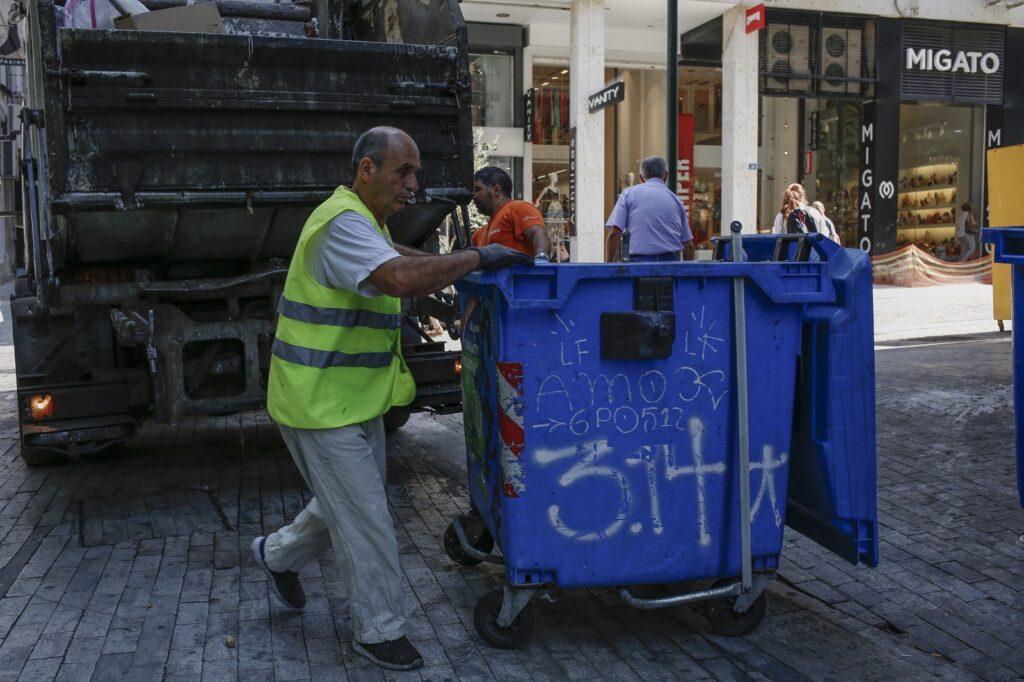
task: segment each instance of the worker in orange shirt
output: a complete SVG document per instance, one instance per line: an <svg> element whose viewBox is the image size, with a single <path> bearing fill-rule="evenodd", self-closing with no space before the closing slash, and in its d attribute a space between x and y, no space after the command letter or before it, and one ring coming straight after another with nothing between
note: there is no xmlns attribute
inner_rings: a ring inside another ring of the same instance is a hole
<svg viewBox="0 0 1024 682"><path fill-rule="evenodd" d="M525 201L511 199L513 188L511 179L505 171L497 167L489 166L477 171L474 176L474 203L479 211L490 218L487 226L479 229L473 236L474 245L501 244L533 257L536 264L549 262L551 244L542 215L533 205Z"/></svg>

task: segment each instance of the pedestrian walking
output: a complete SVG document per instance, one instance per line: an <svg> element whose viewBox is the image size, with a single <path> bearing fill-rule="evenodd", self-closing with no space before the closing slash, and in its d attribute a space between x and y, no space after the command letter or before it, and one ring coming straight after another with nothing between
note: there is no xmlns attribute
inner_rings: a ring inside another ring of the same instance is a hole
<svg viewBox="0 0 1024 682"><path fill-rule="evenodd" d="M961 247L961 254L958 261L966 261L973 257L977 249L977 238L980 232L980 228L974 215L972 205L968 202L964 202L961 207L961 212L957 218L956 223L955 236Z"/></svg>
<svg viewBox="0 0 1024 682"><path fill-rule="evenodd" d="M640 172L642 183L624 190L616 202L611 214L606 222L606 227L609 231L608 246L608 260L653 261L670 261L693 260L695 256L691 233L685 209L678 197L664 184L669 171L665 158L650 155L641 162Z"/></svg>
<svg viewBox="0 0 1024 682"><path fill-rule="evenodd" d="M435 257L391 242L385 220L404 207L418 189L421 154L412 138L397 128L379 127L365 132L355 143L352 161L355 178L351 189L341 186L312 213L301 232L288 272L281 301L268 383L268 409L313 497L292 523L250 544L254 560L266 573L273 591L286 606L300 610L306 601L297 573L301 566L332 546L348 592L355 650L383 668L407 670L421 667L423 659L405 635L406 615L397 543L385 493L385 438L382 416L391 406L409 404L415 395L414 381L400 353L401 297L424 295L440 290L474 269L495 270L514 264L532 265L531 259L498 243Z"/></svg>
<svg viewBox="0 0 1024 682"><path fill-rule="evenodd" d="M794 183L789 185L783 194L781 207L775 218L772 230L773 234L817 232L822 232L824 228L823 223L824 217L819 211L807 203L806 191L802 184Z"/></svg>
<svg viewBox="0 0 1024 682"><path fill-rule="evenodd" d="M551 244L543 216L535 206L525 201L512 199L513 186L511 178L503 169L492 166L479 169L474 176L474 203L481 214L489 217L489 223L473 235L474 244L480 246L488 244L502 244L532 257L538 263L548 263Z"/></svg>
<svg viewBox="0 0 1024 682"><path fill-rule="evenodd" d="M841 240L833 222L826 214L824 204L819 201L815 201L810 205L821 214L822 218L823 233L825 233L827 237L836 243L841 245Z"/></svg>

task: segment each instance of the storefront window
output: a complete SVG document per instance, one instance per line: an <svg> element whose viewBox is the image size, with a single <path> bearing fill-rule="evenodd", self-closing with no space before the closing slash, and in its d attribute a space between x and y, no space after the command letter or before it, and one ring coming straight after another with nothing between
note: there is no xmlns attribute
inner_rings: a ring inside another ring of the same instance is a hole
<svg viewBox="0 0 1024 682"><path fill-rule="evenodd" d="M820 200L825 206L826 214L833 222L845 246L855 246L857 241L858 215L858 180L860 157L860 127L862 115L862 105L856 101L829 99L819 101L819 127L817 145L817 165L816 185L813 189L808 186L809 200Z"/></svg>
<svg viewBox="0 0 1024 682"><path fill-rule="evenodd" d="M693 185L693 200L691 205L688 209L688 219L695 245L700 247L709 243L710 238L719 234L721 202L721 170L716 168L697 168Z"/></svg>
<svg viewBox="0 0 1024 682"><path fill-rule="evenodd" d="M545 145L568 145L569 135L569 69L560 67L540 66L534 68L535 108L534 131L534 144Z"/></svg>
<svg viewBox="0 0 1024 682"><path fill-rule="evenodd" d="M959 247L955 238L955 221L962 203L969 201L972 165L972 107L940 104L906 104L901 107L900 132L897 235L899 246L914 244L940 258L955 260L959 255Z"/></svg>
<svg viewBox="0 0 1024 682"><path fill-rule="evenodd" d="M694 115L694 144L721 145L722 109L722 93L721 70L717 68L683 67L680 71L679 94L679 113Z"/></svg>
<svg viewBox="0 0 1024 682"><path fill-rule="evenodd" d="M470 69L472 89L472 126L477 127L513 127L513 83L514 61L513 55L502 53L470 54Z"/></svg>
<svg viewBox="0 0 1024 682"><path fill-rule="evenodd" d="M533 137L532 200L544 217L546 226L555 249L555 259L568 260L572 230L569 221L569 69L563 66L534 66L533 75L533 87L535 91L535 109Z"/></svg>

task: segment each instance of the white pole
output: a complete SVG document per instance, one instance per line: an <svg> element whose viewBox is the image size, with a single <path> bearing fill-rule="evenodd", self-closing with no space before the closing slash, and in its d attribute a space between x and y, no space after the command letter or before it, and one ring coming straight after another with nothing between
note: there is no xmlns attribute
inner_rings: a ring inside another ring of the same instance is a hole
<svg viewBox="0 0 1024 682"><path fill-rule="evenodd" d="M756 232L757 201L758 97L758 33L745 33L745 7L740 6L728 10L723 17L722 118L722 202L721 231L723 235L729 235L729 226L732 221L741 221L744 232Z"/></svg>
<svg viewBox="0 0 1024 682"><path fill-rule="evenodd" d="M604 112L589 113L587 98L604 87L604 53L605 37L603 0L572 0L570 15L570 128L576 128L576 190L575 215L576 241L571 260L575 262L604 262L604 170L605 151L604 138Z"/></svg>

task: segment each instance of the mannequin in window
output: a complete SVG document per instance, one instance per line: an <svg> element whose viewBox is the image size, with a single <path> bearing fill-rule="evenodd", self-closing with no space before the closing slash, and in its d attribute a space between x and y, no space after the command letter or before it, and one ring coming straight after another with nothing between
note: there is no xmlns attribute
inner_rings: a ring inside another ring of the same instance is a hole
<svg viewBox="0 0 1024 682"><path fill-rule="evenodd" d="M545 221L548 225L549 229L556 228L561 229L561 225L559 221L563 220L564 216L561 193L557 185L558 179L558 174L553 172L548 174L549 184L540 194L535 201L535 205L545 217Z"/></svg>

